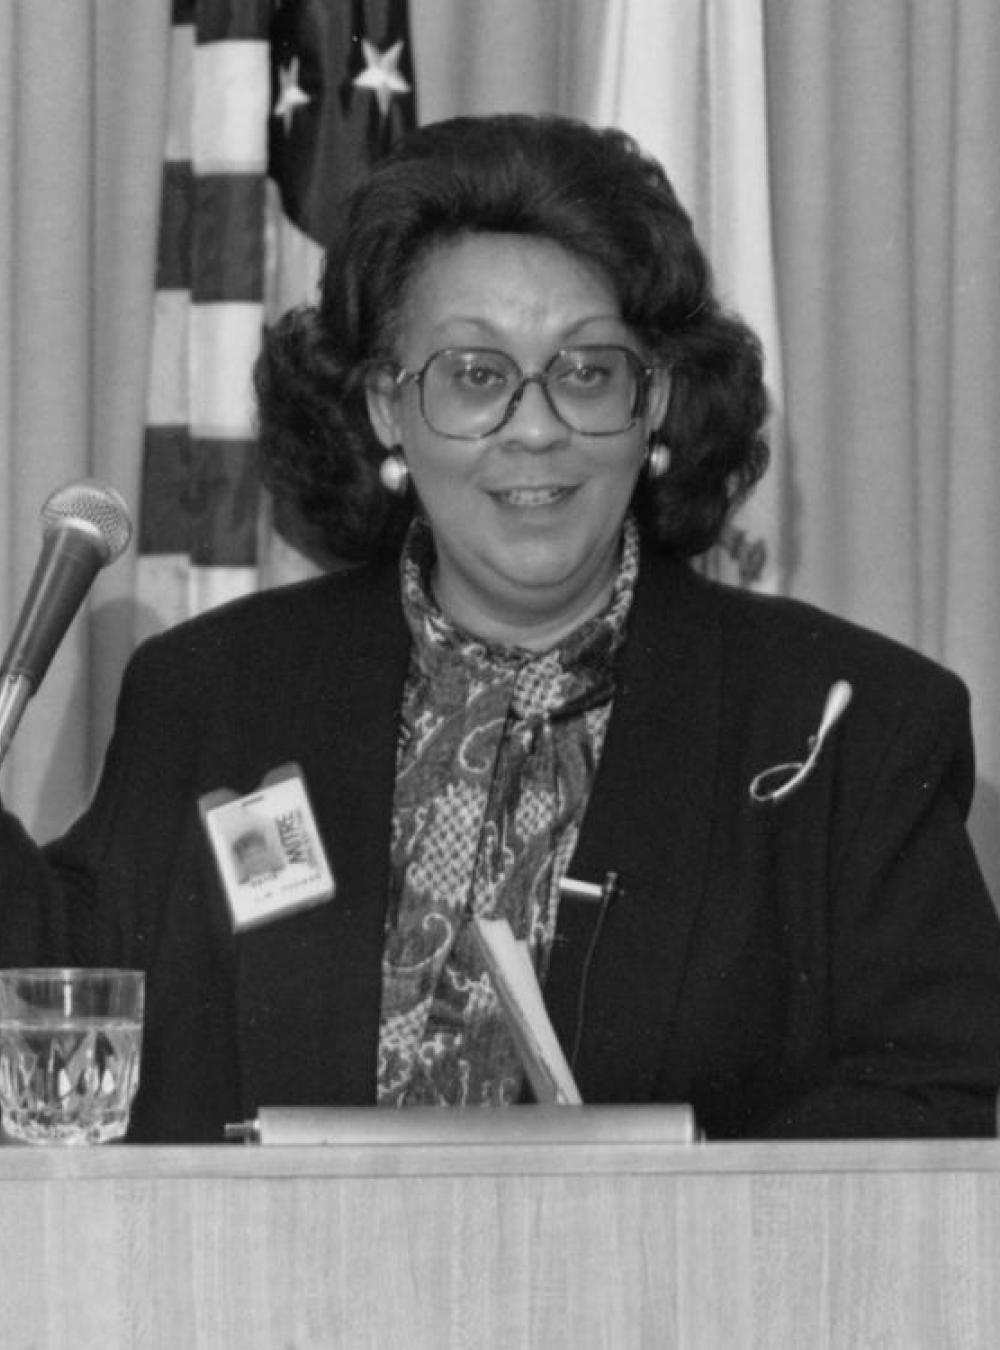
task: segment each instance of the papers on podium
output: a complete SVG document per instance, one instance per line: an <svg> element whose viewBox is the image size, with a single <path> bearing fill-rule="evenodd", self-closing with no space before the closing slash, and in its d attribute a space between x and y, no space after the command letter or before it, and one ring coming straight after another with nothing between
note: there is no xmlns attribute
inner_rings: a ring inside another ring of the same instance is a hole
<svg viewBox="0 0 1000 1350"><path fill-rule="evenodd" d="M526 942L516 939L508 921L477 916L472 920L472 928L538 1104L582 1105L581 1096L547 1013Z"/></svg>
<svg viewBox="0 0 1000 1350"><path fill-rule="evenodd" d="M234 1142L292 1146L301 1145L366 1146L396 1148L406 1145L487 1145L492 1148L529 1144L663 1146L698 1142L700 1136L692 1107L684 1104L613 1104L585 1106L548 1015L526 943L517 940L506 919L473 919L473 931L507 1019L538 1104L510 1109L411 1107L401 1110L374 1110L371 1106L315 1107L261 1106L255 1119L226 1126L226 1137ZM566 1105L582 1108L571 1112L561 1109Z"/></svg>

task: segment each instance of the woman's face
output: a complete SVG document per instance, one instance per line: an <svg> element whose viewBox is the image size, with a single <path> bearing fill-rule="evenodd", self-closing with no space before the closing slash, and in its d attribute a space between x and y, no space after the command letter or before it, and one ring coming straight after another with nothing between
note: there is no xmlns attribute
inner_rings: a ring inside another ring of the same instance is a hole
<svg viewBox="0 0 1000 1350"><path fill-rule="evenodd" d="M666 406L667 378L657 375L646 415L624 431L594 437L570 429L555 415L538 383L528 384L514 413L504 425L481 439L452 440L429 428L421 412L420 390L415 382L371 390L368 401L376 434L386 448L401 448L436 543L437 567L433 582L438 602L455 622L489 640L546 647L604 605L617 570L622 522L645 456L650 426L658 425ZM421 371L432 354L447 348L489 348L509 354L525 374L540 372L563 347L596 344L623 345L644 356L621 317L617 295L605 274L552 242L528 236L476 233L432 249L409 283L396 336L396 357L407 371Z"/></svg>

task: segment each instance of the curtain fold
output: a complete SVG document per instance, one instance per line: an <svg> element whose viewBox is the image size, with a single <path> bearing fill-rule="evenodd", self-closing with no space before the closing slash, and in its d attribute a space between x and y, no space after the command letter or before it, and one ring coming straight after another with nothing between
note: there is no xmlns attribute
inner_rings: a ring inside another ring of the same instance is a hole
<svg viewBox="0 0 1000 1350"><path fill-rule="evenodd" d="M940 531L947 543L947 562L942 571L946 582L934 598L935 625L942 631L940 651L966 678L972 689L980 773L972 825L979 852L1000 904L1000 597L1000 531L996 522L1000 509L1000 362L1000 156L996 147L1000 123L1000 8L963 9L955 42L955 137L952 229L949 363L946 394L948 422L940 445L948 446L949 484L943 500L948 510Z"/></svg>
<svg viewBox="0 0 1000 1350"><path fill-rule="evenodd" d="M1000 159L995 146L1000 117L1000 10L993 1L886 3L765 0L769 111L776 251L784 345L794 524L790 578L791 592L908 642L954 668L971 687L979 766L972 830L989 880L1000 902L1000 702L997 691L1000 626L996 579L1000 574L1000 458L995 445L1000 416Z"/></svg>
<svg viewBox="0 0 1000 1350"><path fill-rule="evenodd" d="M140 427L155 212L148 167L161 134L166 18L161 0L105 0L97 6L70 0L17 0L0 11L0 164L6 190L0 196L0 313L4 314L0 381L0 548L5 574L0 590L0 628L9 635L39 553L41 503L55 487L84 476L111 480L133 504L138 477L135 439ZM122 611L131 612L131 564L124 561L98 579L89 608L91 622L75 623L25 716L2 775L3 795L43 838L66 825L90 789L96 758L106 740L121 664L131 638Z"/></svg>

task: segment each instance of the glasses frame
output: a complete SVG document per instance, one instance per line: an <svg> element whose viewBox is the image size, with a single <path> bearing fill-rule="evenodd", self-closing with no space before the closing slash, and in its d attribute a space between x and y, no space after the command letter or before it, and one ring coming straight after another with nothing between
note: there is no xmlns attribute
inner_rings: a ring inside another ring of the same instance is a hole
<svg viewBox="0 0 1000 1350"><path fill-rule="evenodd" d="M451 346L434 351L419 370L409 370L397 363L391 364L398 389L413 384L419 388L419 408L424 423L434 434L450 440L479 441L497 433L512 419L521 403L525 389L531 383L538 384L552 413L561 424L577 435L604 437L620 435L631 428L646 412L654 367L644 362L637 352L623 344L609 343L591 343L565 346L557 350L539 371L525 373L514 358L500 348ZM473 352L501 357L510 362L520 377L517 387L512 391L500 420L488 430L473 435L441 431L428 417L425 405L424 380L429 367L440 356ZM610 431L582 431L569 423L556 406L548 386L550 372L557 361L571 352L616 351L624 354L633 368L636 378L636 390L630 417L623 427Z"/></svg>

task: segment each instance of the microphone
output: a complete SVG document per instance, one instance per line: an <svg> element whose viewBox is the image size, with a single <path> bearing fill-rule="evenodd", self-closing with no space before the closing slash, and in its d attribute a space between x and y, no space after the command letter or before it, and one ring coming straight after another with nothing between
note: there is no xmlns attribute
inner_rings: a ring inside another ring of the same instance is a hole
<svg viewBox="0 0 1000 1350"><path fill-rule="evenodd" d="M0 665L0 764L6 755L28 701L37 690L62 639L100 569L120 556L130 542L132 527L125 501L113 489L92 480L83 480L55 490L42 506L43 546L10 644Z"/></svg>

